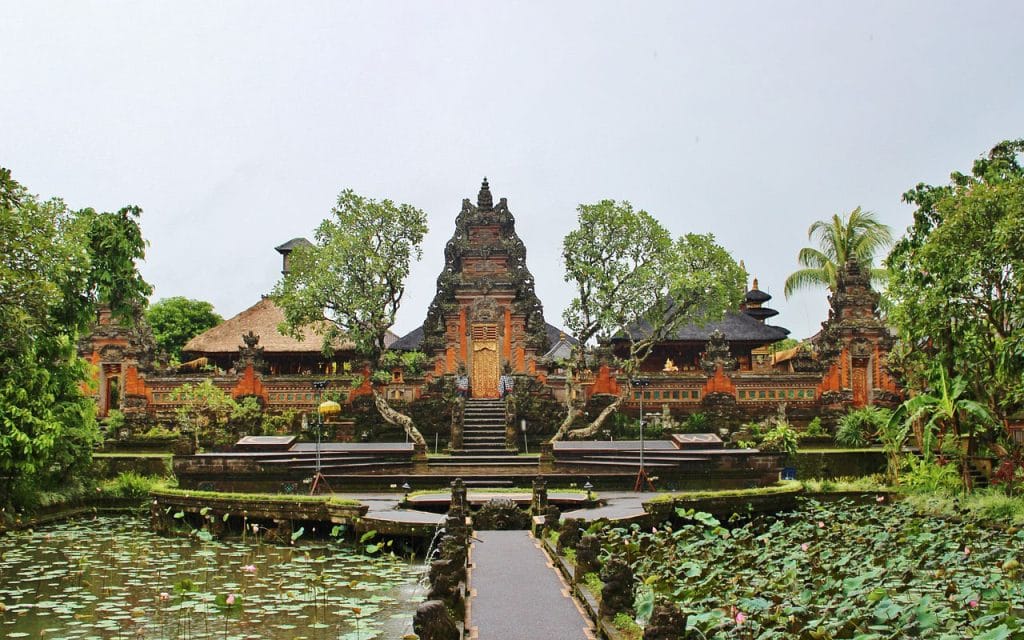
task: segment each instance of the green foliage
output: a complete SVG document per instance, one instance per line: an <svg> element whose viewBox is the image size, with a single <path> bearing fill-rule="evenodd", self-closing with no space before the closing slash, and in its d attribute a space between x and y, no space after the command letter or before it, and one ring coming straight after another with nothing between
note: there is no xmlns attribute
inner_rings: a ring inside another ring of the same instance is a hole
<svg viewBox="0 0 1024 640"><path fill-rule="evenodd" d="M900 422L908 431L912 428L925 464L930 463L935 454L936 442L938 438L955 448L953 455L960 457L959 442L961 436L971 439L975 434L984 432L994 423L994 419L987 407L966 397L967 385L965 379L959 376L951 380L946 377L945 369L939 367L937 376L929 390L915 395L903 403L892 417L893 422ZM968 479L967 457L962 457L961 475Z"/></svg>
<svg viewBox="0 0 1024 640"><path fill-rule="evenodd" d="M137 269L137 262L144 259L146 244L137 221L143 211L138 206L127 206L116 212L97 212L92 209L85 209L78 213L86 225L85 237L89 258L87 298L109 306L114 315L134 320L146 305L149 296L154 289L143 280Z"/></svg>
<svg viewBox="0 0 1024 640"><path fill-rule="evenodd" d="M1001 418L1024 408L1024 241L1024 168L1020 161L1024 139L1000 142L984 157L976 160L969 175L954 171L947 186L919 184L902 198L915 206L914 223L896 244L887 261L893 275L888 292L894 305L889 317L901 338L889 364L913 391L924 391L934 383L933 367L938 363L948 378L963 377L968 397L985 405Z"/></svg>
<svg viewBox="0 0 1024 640"><path fill-rule="evenodd" d="M163 485L163 479L150 476L145 476L129 471L120 473L116 478L104 483L102 488L107 495L120 498L144 499L156 488Z"/></svg>
<svg viewBox="0 0 1024 640"><path fill-rule="evenodd" d="M795 428L788 421L785 410L785 404L779 404L775 415L767 417L759 423L752 423L745 425L757 443L757 447L763 451L784 453L791 457L797 453L799 442L799 435Z"/></svg>
<svg viewBox="0 0 1024 640"><path fill-rule="evenodd" d="M884 427L891 417L891 412L886 409L874 406L868 406L851 410L839 419L836 441L843 446L854 448L860 448L866 446L877 437L879 430Z"/></svg>
<svg viewBox="0 0 1024 640"><path fill-rule="evenodd" d="M731 256L708 235L687 234L674 242L669 233L653 216L642 210L634 210L630 203L605 200L598 203L578 206L578 227L563 238L564 279L573 286L576 294L562 317L581 346L573 355L569 373L587 368L585 350L594 340L605 344L617 335L628 334L634 337L615 357L615 366L630 378L656 343L672 335L680 326L693 322L709 322L719 320L726 310L734 308L742 298L745 275ZM571 406L555 438L565 436L581 409ZM587 428L575 430L574 435L587 438L598 430L608 412L603 412ZM573 385L573 375L568 375L566 384Z"/></svg>
<svg viewBox="0 0 1024 640"><path fill-rule="evenodd" d="M135 261L143 256L145 246L137 222L139 210L131 206L116 213L98 213L90 209L73 212L59 199L42 201L15 181L8 170L0 169L0 382L0 505L17 506L33 492L65 485L73 475L85 469L98 436L94 401L83 394L81 385L90 378L87 364L76 354L75 341L94 319L96 303L106 303L120 318L132 321L150 289L138 274Z"/></svg>
<svg viewBox="0 0 1024 640"><path fill-rule="evenodd" d="M863 211L858 207L845 216L835 215L828 221L820 220L812 224L808 231L808 238L816 242L819 248L804 247L798 254L798 262L803 268L788 276L783 291L788 299L798 289L815 286L825 286L831 291L835 290L838 270L854 255L863 267L872 269L872 280L883 283L886 278L886 270L871 268L877 253L891 245L892 239L890 228L878 221L873 212Z"/></svg>
<svg viewBox="0 0 1024 640"><path fill-rule="evenodd" d="M157 345L173 359L180 362L182 347L193 337L223 322L223 318L216 313L211 303L178 296L160 300L148 308L145 315L147 322L151 328Z"/></svg>
<svg viewBox="0 0 1024 640"><path fill-rule="evenodd" d="M235 402L231 410L229 418L229 423L234 431L239 434L246 434L253 435L262 433L263 407L257 398L252 396L246 396Z"/></svg>
<svg viewBox="0 0 1024 640"><path fill-rule="evenodd" d="M215 385L208 377L198 384L186 383L174 390L171 395L172 401L180 404L175 413L180 429L193 434L198 445L209 446L229 444L237 440L237 432L228 429L229 421L232 415L239 411L239 407L229 394Z"/></svg>
<svg viewBox="0 0 1024 640"><path fill-rule="evenodd" d="M913 504L879 502L857 505L846 498L825 503L807 499L795 512L738 520L725 529L713 519L688 518L652 529L607 525L597 533L602 545L602 556L619 557L630 564L638 580L655 594L676 603L688 617L688 629L698 638L931 638L978 637L1004 627L1018 635L1024 630L1014 610L1021 598L1019 557L1024 550L1024 533L995 531L972 521L953 527L944 519L921 515Z"/></svg>
<svg viewBox="0 0 1024 640"><path fill-rule="evenodd" d="M619 632L628 640L641 640L643 631L642 627L632 618L627 613L619 612L613 618L612 623Z"/></svg>
<svg viewBox="0 0 1024 640"><path fill-rule="evenodd" d="M106 420L106 427L108 432L112 434L117 434L121 428L123 428L125 424L125 418L124 413L116 409L111 409L108 413Z"/></svg>
<svg viewBox="0 0 1024 640"><path fill-rule="evenodd" d="M274 413L266 412L262 414L260 432L264 435L276 435L297 434L301 428L301 413L293 409L287 409L279 413Z"/></svg>
<svg viewBox="0 0 1024 640"><path fill-rule="evenodd" d="M821 437L829 434L823 429L821 418L816 415L809 423L804 433L807 437Z"/></svg>
<svg viewBox="0 0 1024 640"><path fill-rule="evenodd" d="M759 447L762 451L775 452L781 452L791 456L797 454L799 438L796 430L787 422L777 422L774 426L765 433Z"/></svg>
<svg viewBox="0 0 1024 640"><path fill-rule="evenodd" d="M337 339L343 338L352 341L357 351L370 361L372 370L380 370L388 330L393 325L405 291L405 282L413 260L418 260L422 253L420 246L427 230L425 213L411 205L395 203L389 200L376 201L345 190L339 196L331 216L317 227L314 246L297 246L291 254L289 273L275 286L272 296L285 312L287 330L295 334L303 326L314 323L323 330L324 352L329 352ZM424 439L408 417L394 411L381 395L376 403L386 420L403 426L415 443L424 444Z"/></svg>
<svg viewBox="0 0 1024 640"><path fill-rule="evenodd" d="M953 464L941 464L937 461L920 458L913 456L907 456L905 462L907 471L900 477L901 487L912 493L920 493L952 495L962 492L963 486L958 468Z"/></svg>
<svg viewBox="0 0 1024 640"><path fill-rule="evenodd" d="M710 432L712 428L709 418L706 414L698 412L688 415L682 426L684 433L703 433Z"/></svg>

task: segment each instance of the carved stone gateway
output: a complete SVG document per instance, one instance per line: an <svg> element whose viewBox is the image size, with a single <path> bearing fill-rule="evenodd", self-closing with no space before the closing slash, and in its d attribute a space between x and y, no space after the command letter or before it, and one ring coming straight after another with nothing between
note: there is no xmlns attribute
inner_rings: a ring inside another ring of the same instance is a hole
<svg viewBox="0 0 1024 640"><path fill-rule="evenodd" d="M445 248L445 266L438 278L436 294L427 312L420 349L434 358L436 372L452 374L460 364L466 366L472 381L471 387L475 397L498 398L497 379L503 366L508 363L516 373L527 373L540 354L548 349L547 329L541 304L535 293L533 276L526 267L526 249L515 230L515 222L504 197L496 203L484 178L475 206L466 198L456 219L455 231Z"/></svg>

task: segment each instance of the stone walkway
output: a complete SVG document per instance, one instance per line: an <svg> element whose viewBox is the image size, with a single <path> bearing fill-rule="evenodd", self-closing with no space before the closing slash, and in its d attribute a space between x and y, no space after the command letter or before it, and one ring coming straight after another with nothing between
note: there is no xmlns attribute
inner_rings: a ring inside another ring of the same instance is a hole
<svg viewBox="0 0 1024 640"><path fill-rule="evenodd" d="M527 531L482 531L473 533L477 540L472 543L470 554L469 597L467 604L467 630L471 639L494 640L594 640L595 636L592 626L570 594L569 588L538 543Z"/></svg>
<svg viewBox="0 0 1024 640"><path fill-rule="evenodd" d="M628 522L634 519L644 517L646 513L643 508L642 503L654 497L659 494L652 492L643 493L620 491L601 491L598 496L606 503L602 506L590 509L581 509L569 511L563 511L562 518L579 518L589 522L604 518L611 521Z"/></svg>

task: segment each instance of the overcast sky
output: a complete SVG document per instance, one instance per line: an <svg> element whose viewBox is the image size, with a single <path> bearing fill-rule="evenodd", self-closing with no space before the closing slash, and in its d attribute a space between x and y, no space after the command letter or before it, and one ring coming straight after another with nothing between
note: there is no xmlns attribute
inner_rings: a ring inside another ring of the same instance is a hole
<svg viewBox="0 0 1024 640"><path fill-rule="evenodd" d="M273 247L295 236L309 236L343 189L415 205L428 212L430 229L422 262L415 267L395 332L403 334L422 323L462 199L474 198L485 174L496 198L508 197L548 321L557 324L572 292L562 280L560 240L575 225L575 206L606 198L625 199L657 216L673 233L710 232L775 296L776 323L800 339L816 332L827 311L825 291L809 291L785 301L781 289L812 222L863 205L901 234L912 218L899 196L918 182L941 183L1000 140L1024 136L1024 2L480 2L1 2L0 7L0 163L35 194L64 197L71 206L113 210L130 203L143 207L142 231L151 244L142 270L159 298L180 295L211 301L226 318L250 306L273 287L282 265Z"/></svg>

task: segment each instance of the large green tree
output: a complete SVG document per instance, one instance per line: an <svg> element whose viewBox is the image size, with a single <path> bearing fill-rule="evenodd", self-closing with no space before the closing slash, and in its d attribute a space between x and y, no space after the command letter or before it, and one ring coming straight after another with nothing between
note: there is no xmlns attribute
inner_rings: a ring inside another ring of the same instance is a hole
<svg viewBox="0 0 1024 640"><path fill-rule="evenodd" d="M878 221L874 213L857 207L847 215L834 214L831 219L815 221L808 230L808 238L816 243L817 247L805 247L798 253L798 262L802 268L788 276L784 286L784 293L787 298L799 289L818 286L823 286L834 292L838 270L851 256L855 256L861 265L871 269L872 278L876 284L884 282L887 273L884 269L872 267L879 252L887 249L893 240L889 227Z"/></svg>
<svg viewBox="0 0 1024 640"><path fill-rule="evenodd" d="M1021 164L1024 140L1002 141L974 163L971 174L954 172L948 185L918 185L902 197L916 207L913 224L894 247L887 261L892 275L888 291L893 305L889 316L898 331L899 341L890 362L913 392L930 392L938 380L963 378L967 396L984 404L1000 419L1024 407L1024 208L1024 171Z"/></svg>
<svg viewBox="0 0 1024 640"><path fill-rule="evenodd" d="M223 322L223 318L215 312L211 303L179 296L163 299L149 306L145 314L146 321L152 329L157 345L175 360L180 360L182 348L191 338Z"/></svg>
<svg viewBox="0 0 1024 640"><path fill-rule="evenodd" d="M349 340L375 371L379 369L388 330L393 325L405 291L405 283L413 260L422 257L421 244L427 230L425 213L415 207L386 200L376 201L345 189L339 196L330 216L317 227L314 245L297 247L290 256L289 271L274 289L273 297L285 312L287 329L297 335L299 328L312 323L322 328L325 352L330 350L337 340ZM375 387L373 393L376 406L385 420L403 428L413 442L422 447L427 445L410 417L392 408L383 393Z"/></svg>
<svg viewBox="0 0 1024 640"><path fill-rule="evenodd" d="M578 342L567 377L567 407L565 419L552 439L591 437L628 397L631 379L657 342L667 339L685 323L717 321L727 309L736 308L742 297L745 274L732 258L710 235L687 234L674 241L668 231L648 212L634 209L630 203L607 200L578 207L578 225L563 240L564 277L577 291L563 317ZM570 430L584 412L583 394L575 375L589 367L588 349L596 343L605 346L601 357L607 357L626 380L619 395L586 426ZM613 337L634 336L616 353L606 348Z"/></svg>
<svg viewBox="0 0 1024 640"><path fill-rule="evenodd" d="M145 301L150 289L136 270L135 260L143 256L145 245L137 224L138 209L113 213L99 213L92 210L72 211L60 199L40 200L15 181L8 170L0 169L0 350L0 502L18 505L34 490L67 483L88 462L97 434L94 403L80 388L89 379L88 365L76 355L75 341L95 317L96 304L108 304L119 316L130 317Z"/></svg>

